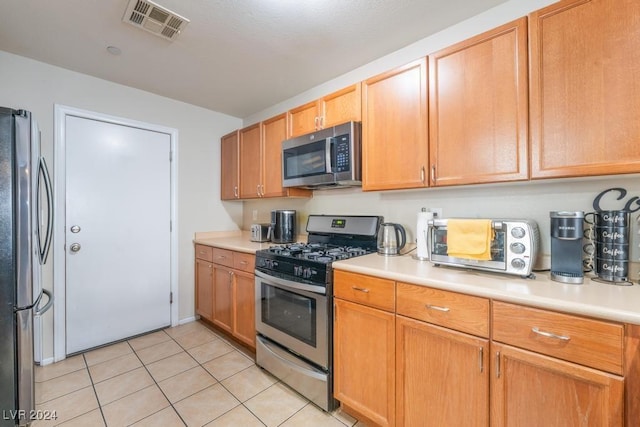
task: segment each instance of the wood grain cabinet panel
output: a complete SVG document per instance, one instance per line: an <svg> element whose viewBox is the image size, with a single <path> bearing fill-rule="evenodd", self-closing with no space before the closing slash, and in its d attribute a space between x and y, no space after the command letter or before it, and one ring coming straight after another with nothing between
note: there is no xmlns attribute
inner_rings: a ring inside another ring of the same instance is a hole
<svg viewBox="0 0 640 427"><path fill-rule="evenodd" d="M397 307L395 311L399 314L455 330L483 337L489 338L489 327L490 303L488 299L416 285L398 282L396 288Z"/></svg>
<svg viewBox="0 0 640 427"><path fill-rule="evenodd" d="M240 199L257 198L261 196L261 186L263 182L263 178L262 174L263 168L263 160L261 147L262 141L261 128L260 123L258 123L240 130L240 146L239 150L240 162L240 174L241 178L240 187Z"/></svg>
<svg viewBox="0 0 640 427"><path fill-rule="evenodd" d="M346 272L338 270L334 272L334 296L342 299L389 311L395 311L395 282L390 280Z"/></svg>
<svg viewBox="0 0 640 427"><path fill-rule="evenodd" d="M198 315L210 321L213 321L213 266L211 262L212 261L196 258L195 263L195 310Z"/></svg>
<svg viewBox="0 0 640 427"><path fill-rule="evenodd" d="M624 327L620 324L591 319L529 307L493 301L493 340L501 342L594 368L623 375L623 353Z"/></svg>
<svg viewBox="0 0 640 427"><path fill-rule="evenodd" d="M220 167L221 179L221 200L233 200L238 199L240 195L239 191L240 181L239 158L239 130L226 135L221 138L221 163Z"/></svg>
<svg viewBox="0 0 640 427"><path fill-rule="evenodd" d="M523 180L528 179L528 83L527 60L527 22L525 17L429 55L429 127L430 185L435 186Z"/></svg>
<svg viewBox="0 0 640 427"><path fill-rule="evenodd" d="M624 411L624 378L590 368L505 345L492 344L491 424L496 427L511 426L574 426L595 427L608 426L615 427L623 425Z"/></svg>
<svg viewBox="0 0 640 427"><path fill-rule="evenodd" d="M361 83L357 83L325 96L319 99L289 110L288 114L289 128L288 136L291 138L313 132L314 131L351 121L361 121L362 114L361 99Z"/></svg>
<svg viewBox="0 0 640 427"><path fill-rule="evenodd" d="M393 312L389 312L335 298L334 303L334 395L341 403L343 408L357 416L365 418L377 426L395 426L395 316Z"/></svg>
<svg viewBox="0 0 640 427"><path fill-rule="evenodd" d="M640 30L640 2L633 0L564 0L532 13L529 18L531 75L531 166L533 178L566 177L640 172L640 89Z"/></svg>
<svg viewBox="0 0 640 427"><path fill-rule="evenodd" d="M398 315L396 319L396 376L397 380L396 393L397 426L435 427L448 426L489 426L489 341Z"/></svg>
<svg viewBox="0 0 640 427"><path fill-rule="evenodd" d="M363 191L379 190L422 188L428 186L428 182L427 95L427 72L426 57L406 65L366 80L363 84L362 93L363 124L362 129L362 169Z"/></svg>

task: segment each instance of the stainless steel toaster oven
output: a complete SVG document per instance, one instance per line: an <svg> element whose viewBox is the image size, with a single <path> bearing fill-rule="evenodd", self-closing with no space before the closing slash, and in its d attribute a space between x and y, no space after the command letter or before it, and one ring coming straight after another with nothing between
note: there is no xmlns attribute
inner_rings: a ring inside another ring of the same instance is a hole
<svg viewBox="0 0 640 427"><path fill-rule="evenodd" d="M482 260L450 256L448 252L448 233L447 226L449 219L436 219L428 221L428 250L429 260L435 265L443 265L468 268L493 272L529 277L536 262L540 243L539 229L535 221L528 219L491 219L490 260Z"/></svg>

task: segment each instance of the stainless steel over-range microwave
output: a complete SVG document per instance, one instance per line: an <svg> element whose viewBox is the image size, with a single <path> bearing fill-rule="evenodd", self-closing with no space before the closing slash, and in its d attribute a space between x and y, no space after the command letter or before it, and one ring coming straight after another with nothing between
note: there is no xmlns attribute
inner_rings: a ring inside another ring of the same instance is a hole
<svg viewBox="0 0 640 427"><path fill-rule="evenodd" d="M299 187L311 189L361 185L361 124L357 122L348 122L343 124L328 128L287 140L282 142L282 165L283 187Z"/></svg>

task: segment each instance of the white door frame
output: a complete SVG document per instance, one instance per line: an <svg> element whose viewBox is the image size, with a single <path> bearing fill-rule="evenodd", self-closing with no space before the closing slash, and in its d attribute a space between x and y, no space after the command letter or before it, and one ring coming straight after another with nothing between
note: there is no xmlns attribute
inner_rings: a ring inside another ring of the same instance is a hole
<svg viewBox="0 0 640 427"><path fill-rule="evenodd" d="M177 154L178 130L166 127L103 114L61 105L55 104L54 124L55 128L54 137L54 223L52 251L53 255L54 331L54 363L66 358L66 304L65 284L66 280L65 267L65 247L66 189L66 117L70 116L101 121L113 124L121 125L168 134L170 138L170 143L172 155L170 166L170 216L172 226L170 233L170 286L173 298L171 306L171 325L175 327L178 323L179 294L178 289L177 246L178 242L177 211L176 205L177 197Z"/></svg>

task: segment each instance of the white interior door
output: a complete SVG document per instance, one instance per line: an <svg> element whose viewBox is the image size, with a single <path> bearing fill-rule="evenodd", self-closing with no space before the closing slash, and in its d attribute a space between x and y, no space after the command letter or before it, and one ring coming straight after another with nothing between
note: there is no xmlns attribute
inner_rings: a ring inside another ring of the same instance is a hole
<svg viewBox="0 0 640 427"><path fill-rule="evenodd" d="M66 280L66 355L170 325L171 321L170 297L171 285L170 256L171 234L170 227L171 211L170 160L171 138L168 134L86 118L66 116L66 216L65 220Z"/></svg>

